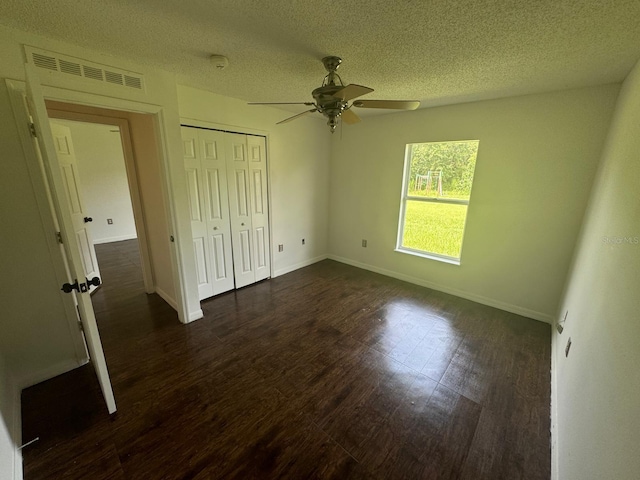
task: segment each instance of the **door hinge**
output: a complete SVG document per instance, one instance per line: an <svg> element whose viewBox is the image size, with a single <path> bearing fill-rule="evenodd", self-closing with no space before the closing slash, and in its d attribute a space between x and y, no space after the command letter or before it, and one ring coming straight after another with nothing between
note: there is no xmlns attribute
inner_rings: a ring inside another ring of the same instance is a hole
<svg viewBox="0 0 640 480"><path fill-rule="evenodd" d="M56 238L59 244L63 244L63 240L61 234L61 232L56 232Z"/></svg>
<svg viewBox="0 0 640 480"><path fill-rule="evenodd" d="M29 128L30 132L33 137L37 138L37 134L35 124L31 122L29 124Z"/></svg>

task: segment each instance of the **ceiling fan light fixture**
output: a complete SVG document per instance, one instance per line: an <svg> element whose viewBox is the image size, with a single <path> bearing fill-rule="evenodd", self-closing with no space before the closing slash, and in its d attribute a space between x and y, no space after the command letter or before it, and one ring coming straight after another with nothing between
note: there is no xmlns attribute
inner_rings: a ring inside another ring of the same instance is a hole
<svg viewBox="0 0 640 480"><path fill-rule="evenodd" d="M330 127L331 133L334 133L338 124L338 116L329 116L329 120L327 121L327 125Z"/></svg>

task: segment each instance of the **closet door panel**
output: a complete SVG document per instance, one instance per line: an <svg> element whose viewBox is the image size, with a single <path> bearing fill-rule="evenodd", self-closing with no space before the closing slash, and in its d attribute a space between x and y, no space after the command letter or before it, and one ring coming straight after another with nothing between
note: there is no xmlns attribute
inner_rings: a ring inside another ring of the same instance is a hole
<svg viewBox="0 0 640 480"><path fill-rule="evenodd" d="M203 299L213 295L213 285L211 281L211 267L209 259L210 253L209 251L206 218L204 214L205 208L203 194L204 190L202 168L200 160L201 154L196 130L183 127L181 131L183 143L183 155L189 201L189 208L191 224L196 274L199 298Z"/></svg>
<svg viewBox="0 0 640 480"><path fill-rule="evenodd" d="M266 143L266 138L248 135L247 142L249 155L248 164L251 179L250 198L252 226L252 236L254 240L255 276L255 281L259 281L269 277L271 268L270 245L267 186Z"/></svg>
<svg viewBox="0 0 640 480"><path fill-rule="evenodd" d="M202 154L201 163L204 180L204 201L207 230L209 263L211 270L211 279L214 295L228 291L234 288L233 262L227 181L224 139L224 133L210 130L198 130L198 136Z"/></svg>
<svg viewBox="0 0 640 480"><path fill-rule="evenodd" d="M227 170L230 205L230 212L234 270L236 289L256 282L254 268L254 243L252 234L251 195L251 187L247 154L247 136L238 134L225 134L225 142L227 157Z"/></svg>

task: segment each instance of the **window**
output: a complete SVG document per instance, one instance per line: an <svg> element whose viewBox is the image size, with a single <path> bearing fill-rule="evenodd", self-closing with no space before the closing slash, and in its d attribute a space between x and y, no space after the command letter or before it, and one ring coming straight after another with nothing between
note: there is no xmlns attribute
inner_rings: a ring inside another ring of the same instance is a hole
<svg viewBox="0 0 640 480"><path fill-rule="evenodd" d="M464 228L471 192L479 140L408 144L406 147L403 189L398 236L397 251L418 255L455 264L460 264Z"/></svg>

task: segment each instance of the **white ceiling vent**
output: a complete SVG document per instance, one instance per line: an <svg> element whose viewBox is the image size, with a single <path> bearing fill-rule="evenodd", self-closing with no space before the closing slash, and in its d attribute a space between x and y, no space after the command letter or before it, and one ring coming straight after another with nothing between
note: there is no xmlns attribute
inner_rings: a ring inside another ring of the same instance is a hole
<svg viewBox="0 0 640 480"><path fill-rule="evenodd" d="M38 67L59 73L81 77L105 83L143 91L144 89L144 79L141 74L91 62L81 59L43 50L28 46L25 46L25 50L28 61Z"/></svg>

